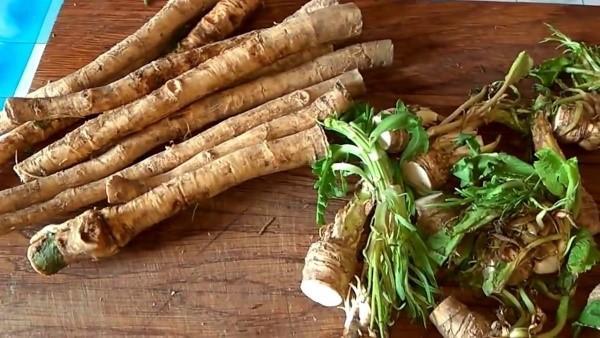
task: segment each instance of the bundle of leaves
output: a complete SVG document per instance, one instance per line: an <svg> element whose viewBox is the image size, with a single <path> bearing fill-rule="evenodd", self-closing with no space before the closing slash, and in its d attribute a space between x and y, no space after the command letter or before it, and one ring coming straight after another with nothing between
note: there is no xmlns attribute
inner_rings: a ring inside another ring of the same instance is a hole
<svg viewBox="0 0 600 338"><path fill-rule="evenodd" d="M363 296L369 304L371 316L370 327L382 336L386 335L388 326L392 324L398 310L404 309L410 317L420 319L425 323L429 310L434 304L434 297L437 288L434 265L428 256L426 244L414 225L414 193L405 185L400 169L400 164L428 150L428 138L420 120L403 102L398 102L393 112L386 114L379 124L374 123L374 109L367 105L358 105L350 112L339 119L326 119L323 124L326 129L334 133L343 140L338 144L331 144L328 155L314 166L314 172L318 179L315 186L318 194L317 224L325 224L324 216L328 199L347 196L350 177L358 177L363 187L369 190L375 201L375 210L370 221L370 232L364 252L364 268L360 279L366 290ZM391 158L381 147L378 140L382 134L390 131L402 131L408 133L410 138L403 152L396 158Z"/></svg>

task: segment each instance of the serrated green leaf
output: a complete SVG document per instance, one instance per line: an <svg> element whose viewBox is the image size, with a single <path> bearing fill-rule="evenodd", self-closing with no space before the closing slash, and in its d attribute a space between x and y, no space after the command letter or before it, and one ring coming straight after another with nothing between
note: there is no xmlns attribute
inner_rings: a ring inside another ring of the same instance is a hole
<svg viewBox="0 0 600 338"><path fill-rule="evenodd" d="M592 268L600 261L600 252L594 239L590 232L585 229L580 229L574 237L568 256L566 265L568 272L575 276L576 276L590 270Z"/></svg>
<svg viewBox="0 0 600 338"><path fill-rule="evenodd" d="M579 206L579 196L580 176L576 157L566 161L561 155L550 149L542 149L536 153L537 160L534 163L534 167L543 184L550 193L559 199L559 203L563 208L576 214Z"/></svg>
<svg viewBox="0 0 600 338"><path fill-rule="evenodd" d="M545 87L551 87L559 76L566 70L566 68L572 64L571 60L565 56L554 58L546 60L539 66L532 71L531 75L538 79L541 85Z"/></svg>
<svg viewBox="0 0 600 338"><path fill-rule="evenodd" d="M572 324L576 326L591 328L596 330L600 330L600 300L596 300L588 303L581 313L578 320Z"/></svg>
<svg viewBox="0 0 600 338"><path fill-rule="evenodd" d="M536 153L537 160L533 164L536 171L543 183L549 191L550 193L559 198L564 196L567 188L568 180L562 169L563 167L563 160L561 156L552 150L548 149L542 149Z"/></svg>

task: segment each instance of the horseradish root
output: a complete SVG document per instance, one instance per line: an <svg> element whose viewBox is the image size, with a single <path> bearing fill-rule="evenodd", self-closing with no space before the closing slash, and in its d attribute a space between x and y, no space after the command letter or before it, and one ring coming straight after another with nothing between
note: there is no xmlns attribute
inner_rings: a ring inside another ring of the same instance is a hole
<svg viewBox="0 0 600 338"><path fill-rule="evenodd" d="M227 37L242 25L243 21L260 7L262 0L220 0L212 10L207 13L185 38L180 41L177 51L184 51L198 47L214 41L218 41Z"/></svg>
<svg viewBox="0 0 600 338"><path fill-rule="evenodd" d="M584 99L576 102L563 104L559 106L554 116L552 123L555 134L560 142L567 143L575 143L589 151L598 149L600 146L600 94L585 94Z"/></svg>
<svg viewBox="0 0 600 338"><path fill-rule="evenodd" d="M39 178L21 185L0 192L0 213L14 211L48 199L66 189L91 182L105 177L125 167L145 153L155 147L195 131L208 124L255 107L271 99L321 79L315 77L318 63L311 62L302 67L302 76L295 70L286 71L274 76L266 77L214 94L187 107L175 116L163 120L148 127L144 130L129 136L99 156L48 176ZM356 71L337 77L352 90L361 88L362 78ZM315 86L309 90L309 94L315 94L314 98L333 86L335 79ZM277 110L300 108L295 102L301 102L290 98L278 104ZM340 68L336 66L323 70L317 74L325 76L338 73ZM350 61L343 61L342 64L357 64ZM255 88L262 88L261 92L256 92ZM331 55L340 55L338 52Z"/></svg>
<svg viewBox="0 0 600 338"><path fill-rule="evenodd" d="M12 119L21 122L62 118L80 118L110 110L131 102L157 89L167 81L178 76L226 50L247 40L252 36L250 33L224 40L179 53L171 54L156 60L134 71L121 79L100 87L91 88L65 95L53 97L27 98L10 98L6 101L5 110ZM288 56L246 77L254 78L284 69L289 69L332 51L328 44L311 48Z"/></svg>
<svg viewBox="0 0 600 338"><path fill-rule="evenodd" d="M340 305L347 294L351 282L357 268L358 245L369 215L373 206L373 201L370 194L365 191L358 191L346 206L337 213L334 222L325 226L321 233L321 238L310 246L307 253L303 270L303 276L300 288L307 297L321 305L331 307Z"/></svg>
<svg viewBox="0 0 600 338"><path fill-rule="evenodd" d="M424 193L439 189L444 186L450 176L450 171L453 165L464 156L468 155L468 149L464 146L457 146L457 138L459 134L453 134L442 135L434 140L428 152L419 156L413 160L403 164L403 169L407 183L409 184L419 192ZM481 152L491 152L498 146L499 139L492 143L484 146L481 137L477 136L475 139L481 146Z"/></svg>
<svg viewBox="0 0 600 338"><path fill-rule="evenodd" d="M318 125L310 129L291 136L242 149L212 162L201 169L187 174L160 186L126 204L105 208L100 210L92 209L70 220L58 225L49 225L32 237L27 254L33 268L38 272L44 274L54 274L69 264L85 259L97 259L114 255L139 233L198 201L213 197L234 186L253 178L308 165L326 153L328 144L325 135Z"/></svg>
<svg viewBox="0 0 600 338"><path fill-rule="evenodd" d="M208 60L198 67L170 80L158 89L145 97L126 105L107 112L88 122L19 164L15 165L15 170L21 178L45 176L75 164L88 157L93 153L123 137L163 118L204 96L232 84L241 78L285 56L322 43L349 38L359 34L362 27L361 12L355 5L350 3L343 5L322 9L258 32L249 40L241 45L227 50L217 57Z"/></svg>
<svg viewBox="0 0 600 338"><path fill-rule="evenodd" d="M228 119L181 144L175 145L136 164L119 171L116 175L132 180L150 177L171 170L191 158L196 154L211 148L259 125L303 107L333 87L336 81L340 81L352 94L359 95L364 89L362 78L355 69L340 76L271 101L244 113ZM74 177L63 177L62 181L58 179L52 179L55 191L63 191L51 199L17 211L0 215L0 234L26 225L37 224L96 203L106 199L106 177L86 185L82 182L91 182L92 175L79 176L75 182L79 182L80 186L69 188L65 183L74 182ZM81 164L67 170L76 173L81 169L90 168L107 172L114 163L128 163L134 160L119 156L130 154L129 150L144 152L154 148L150 144L159 135L171 135L176 130L182 137L189 129L185 126L198 126L210 116L203 114L211 109L195 109L175 118L164 120L150 128L153 132L146 131L131 136L107 153L85 165ZM219 103L234 109L253 103L255 99L261 99L256 95L251 95L256 87L248 86L248 95L225 95L228 91L222 92L227 101L217 100L211 104ZM9 203L18 203L29 204L28 200L38 200L42 195L48 197L51 184L24 199L13 200ZM273 94L269 86L265 86L264 95ZM289 89L288 85L280 87L276 90ZM269 77L268 83L278 77ZM292 87L300 82L287 84ZM58 173L49 177L58 178ZM244 91L237 91L238 94L247 93ZM285 82L282 77L280 84ZM101 177L108 176L111 172ZM326 73L324 68L320 69Z"/></svg>
<svg viewBox="0 0 600 338"><path fill-rule="evenodd" d="M429 318L444 338L476 338L489 337L491 330L491 323L481 315L476 312L470 310L462 303L453 297L449 296L433 310Z"/></svg>
<svg viewBox="0 0 600 338"><path fill-rule="evenodd" d="M94 61L75 72L42 87L26 96L30 97L48 97L62 95L105 84L145 64L156 57L168 44L177 30L182 26L208 9L215 4L217 0L170 0L162 9L145 24L133 34L117 44L108 51L97 57ZM74 124L75 120L61 120L49 121L42 126L36 123L28 122L17 127L9 118L5 111L0 112L0 133L9 131L0 141L0 164L13 159L17 151L21 151L46 140L52 136Z"/></svg>
<svg viewBox="0 0 600 338"><path fill-rule="evenodd" d="M127 180L117 175L110 178L107 183L106 189L109 203L117 204L124 203L159 185L181 176L188 172L194 171L214 160L240 149L262 142L284 137L310 128L318 121L345 111L351 107L351 97L340 81L333 89L316 99L309 107L272 120L257 126L240 135L235 137L212 148L198 153L190 159L168 172L141 180ZM354 86L358 88L353 90L355 95L361 94L365 91L364 87ZM307 98L312 97L308 93L300 92L305 94ZM183 142L180 147L185 147L187 142ZM190 140L191 144L195 140Z"/></svg>

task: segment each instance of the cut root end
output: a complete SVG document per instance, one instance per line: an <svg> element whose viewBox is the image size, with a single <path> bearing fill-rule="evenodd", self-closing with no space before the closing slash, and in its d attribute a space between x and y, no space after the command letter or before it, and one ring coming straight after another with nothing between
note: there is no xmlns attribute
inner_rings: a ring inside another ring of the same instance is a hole
<svg viewBox="0 0 600 338"><path fill-rule="evenodd" d="M342 297L338 291L331 285L325 282L318 280L303 280L300 287L303 293L309 298L315 302L327 307L332 307L339 306L343 301Z"/></svg>
<svg viewBox="0 0 600 338"><path fill-rule="evenodd" d="M417 162L412 161L404 164L402 168L406 179L407 183L417 190L420 193L425 193L431 191L433 188L433 184L427 169Z"/></svg>
<svg viewBox="0 0 600 338"><path fill-rule="evenodd" d="M36 272L46 275L51 275L56 273L67 265L62 254L58 248L54 239L54 234L48 233L44 236L39 236L33 244L28 249L27 255L31 265Z"/></svg>

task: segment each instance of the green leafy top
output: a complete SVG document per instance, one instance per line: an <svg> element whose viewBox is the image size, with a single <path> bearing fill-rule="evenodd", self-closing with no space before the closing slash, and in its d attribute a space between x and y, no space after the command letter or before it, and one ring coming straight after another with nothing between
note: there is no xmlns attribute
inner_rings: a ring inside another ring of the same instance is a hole
<svg viewBox="0 0 600 338"><path fill-rule="evenodd" d="M356 106L351 112L339 119L328 119L323 122L324 127L342 137L344 141L342 144L332 144L326 157L317 163L313 168L317 178L316 186L318 195L317 216L318 223L324 223L324 214L328 199L345 195L349 176L356 176L360 178L363 188L369 189L375 201L375 211L371 221L371 232L364 253L366 263L364 273L372 313L371 326L384 335L388 327L393 321L393 311L402 307L413 317L426 321L428 308L433 305L436 286L433 266L428 257L427 247L412 223L414 208L413 194L404 184L399 165L401 161L408 160L428 150L428 137L420 121L402 102L398 102L393 113L386 117L378 124L373 123L374 109L367 105ZM410 139L399 161L390 158L377 142L379 136L385 132L397 130L408 133Z"/></svg>
<svg viewBox="0 0 600 338"><path fill-rule="evenodd" d="M600 46L589 46L582 42L578 42L573 40L552 26L548 25L551 32L551 36L542 42L557 42L564 50L564 54L559 57L547 60L532 71L532 75L538 79L543 87L550 87L556 83L562 84L559 80L563 74L569 75L574 88L589 90L596 90L600 89Z"/></svg>
<svg viewBox="0 0 600 338"><path fill-rule="evenodd" d="M462 141L470 145L471 154L458 161L453 168L453 174L460 180L460 185L453 197L447 199L441 206L450 208L457 207L465 208L463 214L450 229L443 229L426 240L436 262L441 266L455 250L465 234L476 231L496 221L502 222L524 212L544 214L550 210L560 209L573 214L578 208L578 195L580 180L576 159L565 160L551 149L544 149L536 153L537 160L532 165L506 153L478 153L476 145L472 143L468 137L463 137ZM495 273L501 272L500 267Z"/></svg>

